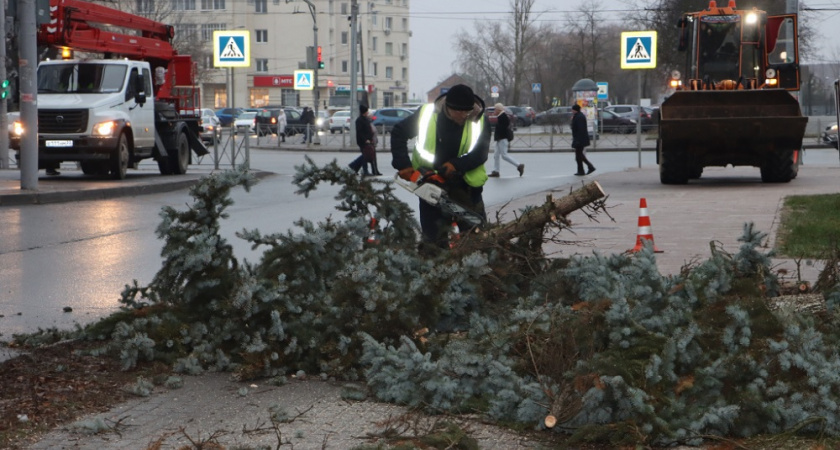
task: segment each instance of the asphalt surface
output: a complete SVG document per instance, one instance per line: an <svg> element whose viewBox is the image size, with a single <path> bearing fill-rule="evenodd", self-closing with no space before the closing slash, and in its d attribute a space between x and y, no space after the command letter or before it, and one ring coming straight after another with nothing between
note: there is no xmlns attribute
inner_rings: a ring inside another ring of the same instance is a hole
<svg viewBox="0 0 840 450"><path fill-rule="evenodd" d="M153 395L133 400L85 420L101 419L113 429L95 435L63 428L51 431L29 449L139 449L160 442L162 448L176 448L214 436L227 448L275 447L280 441L297 449L345 449L366 443L366 433L382 432L385 423L405 413L402 407L370 401L345 401L341 396L343 385L337 382L293 379L285 386L271 386L262 381L251 384L231 380L228 374L211 374L184 378L183 388L170 390L159 388ZM706 168L702 178L683 186L661 186L656 166L611 173L597 174L547 192L522 198L510 204L490 206L490 216L500 209L503 217L528 205L540 205L549 194L556 200L583 183L597 181L607 195L608 215L599 215L593 220L579 210L569 216L574 226L566 238L574 244L547 246L549 252L556 255L624 252L635 246L641 199L645 197L655 244L662 252L657 255L657 264L662 274L677 274L683 267L709 258L711 244L730 253L737 252L744 224L750 222L767 234L766 249L772 248L778 228L780 211L785 196L840 192L840 167L810 167L806 164L792 183L762 184L756 168ZM79 176L46 177L41 171L38 192L20 190L18 171L0 171L0 206L107 198L185 188L213 170L191 169L188 175L174 177L129 173L128 180L88 182ZM484 449L523 449L536 447L535 441L507 430L473 421L469 424ZM776 267L788 269L788 279L814 281L821 267L819 262L773 259ZM273 429L269 428L269 406L279 404L296 420Z"/></svg>

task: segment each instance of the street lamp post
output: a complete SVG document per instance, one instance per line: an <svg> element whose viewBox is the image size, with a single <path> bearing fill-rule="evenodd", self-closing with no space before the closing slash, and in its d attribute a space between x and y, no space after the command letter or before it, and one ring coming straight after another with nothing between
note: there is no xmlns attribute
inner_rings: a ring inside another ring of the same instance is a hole
<svg viewBox="0 0 840 450"><path fill-rule="evenodd" d="M314 98L314 112L316 123L314 131L314 144L320 145L320 140L317 125L320 97L318 75L320 74L317 60L313 70L313 80L314 90L313 94ZM318 29L316 15L316 6L309 0L303 0L309 7L313 22L314 46L316 52L318 48Z"/></svg>

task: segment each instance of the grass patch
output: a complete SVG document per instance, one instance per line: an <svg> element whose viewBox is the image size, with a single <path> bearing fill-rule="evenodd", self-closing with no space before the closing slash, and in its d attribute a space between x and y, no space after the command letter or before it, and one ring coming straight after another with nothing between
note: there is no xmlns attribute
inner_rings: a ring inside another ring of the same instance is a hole
<svg viewBox="0 0 840 450"><path fill-rule="evenodd" d="M827 194L825 195L797 196L788 196L785 200L775 247L780 255L795 258L825 258L828 252L833 248L837 248L840 241L840 194Z"/></svg>

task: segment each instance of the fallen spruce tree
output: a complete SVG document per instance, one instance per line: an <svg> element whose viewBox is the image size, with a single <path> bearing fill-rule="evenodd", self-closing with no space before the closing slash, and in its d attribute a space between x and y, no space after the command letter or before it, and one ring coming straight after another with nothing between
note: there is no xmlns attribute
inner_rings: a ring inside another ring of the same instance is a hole
<svg viewBox="0 0 840 450"><path fill-rule="evenodd" d="M579 209L595 216L605 205L601 188L592 183L556 201L517 212L516 218L462 238L452 250L424 256L417 252L418 230L412 208L394 197L391 183L361 179L334 163L319 168L308 160L293 179L304 196L325 182L340 185L337 208L345 215L341 220L297 221L298 230L272 234L243 229L237 236L264 250L258 262L239 261L219 230L234 187L250 188L256 180L244 169L209 176L190 190L195 202L182 212L165 206L157 233L164 243L162 267L148 286L127 286L122 298L123 310L84 331L90 336L108 338L101 351L118 353L126 369L144 358L168 361L178 372L231 371L243 379L280 376L303 372L341 379L364 379L376 398L437 412L480 413L489 418L572 434L574 440L623 444L667 445L699 442L710 436L746 436L790 430L840 435L837 396L840 380L836 304L840 297L835 280L827 285L828 313L809 315L790 310L770 311L766 300L778 293L779 283L759 245L765 235L747 224L735 255L714 247L710 258L671 277L659 274L650 248L637 253L548 258L541 252L545 239L554 239L568 222L565 216ZM375 218L376 243L371 243L371 218Z"/></svg>

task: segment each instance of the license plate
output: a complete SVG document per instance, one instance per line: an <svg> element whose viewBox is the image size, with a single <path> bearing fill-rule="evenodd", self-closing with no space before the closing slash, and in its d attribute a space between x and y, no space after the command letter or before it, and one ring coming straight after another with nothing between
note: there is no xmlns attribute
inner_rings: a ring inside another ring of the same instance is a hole
<svg viewBox="0 0 840 450"><path fill-rule="evenodd" d="M71 147L74 145L73 144L72 140L46 140L45 143L46 147Z"/></svg>

